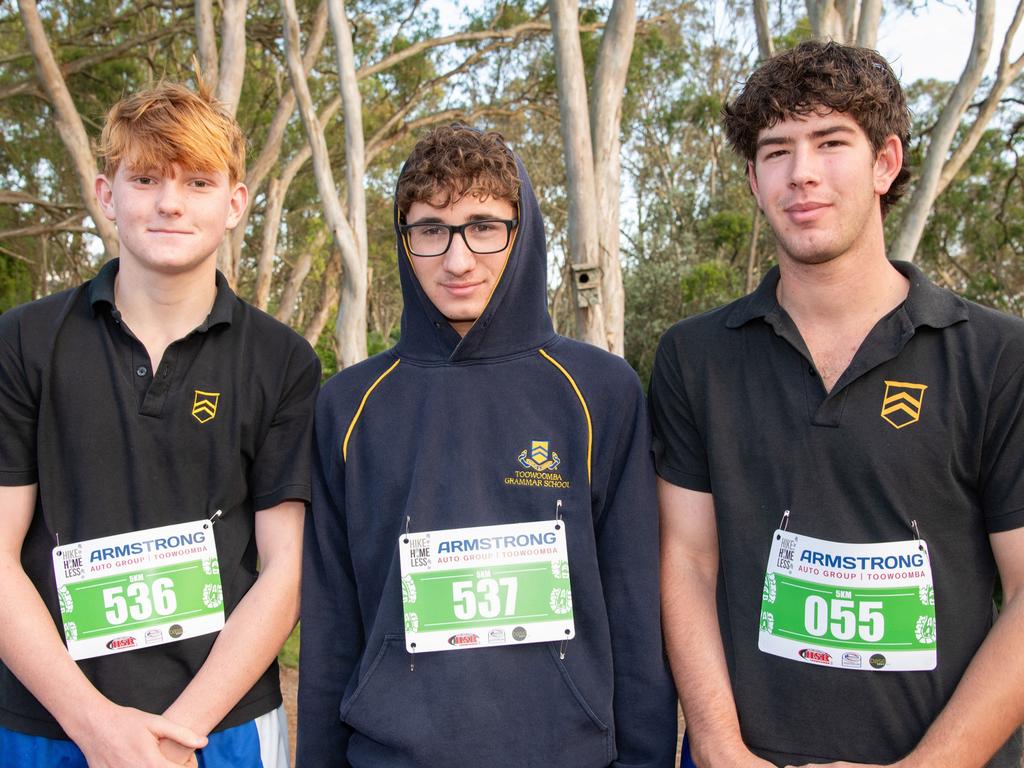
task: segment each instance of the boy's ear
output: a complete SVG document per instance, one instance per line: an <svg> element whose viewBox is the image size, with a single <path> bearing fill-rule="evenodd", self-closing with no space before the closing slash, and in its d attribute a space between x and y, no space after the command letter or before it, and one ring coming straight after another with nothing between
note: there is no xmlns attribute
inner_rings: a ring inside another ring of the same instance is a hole
<svg viewBox="0 0 1024 768"><path fill-rule="evenodd" d="M116 215L113 200L112 182L103 174L98 174L95 180L94 187L95 194L105 217L111 221L116 221Z"/></svg>
<svg viewBox="0 0 1024 768"><path fill-rule="evenodd" d="M229 201L229 208L228 215L225 226L229 230L233 229L239 222L246 209L248 200L248 189L244 183L238 182L233 189Z"/></svg>
<svg viewBox="0 0 1024 768"><path fill-rule="evenodd" d="M875 192L879 195L886 194L902 168L903 162L903 150L902 143L896 135L889 135L876 155L873 171Z"/></svg>

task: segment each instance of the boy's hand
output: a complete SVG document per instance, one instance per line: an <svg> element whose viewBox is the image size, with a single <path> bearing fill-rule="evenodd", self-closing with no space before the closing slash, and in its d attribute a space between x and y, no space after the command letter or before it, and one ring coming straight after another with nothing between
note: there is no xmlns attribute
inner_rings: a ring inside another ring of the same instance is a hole
<svg viewBox="0 0 1024 768"><path fill-rule="evenodd" d="M163 756L175 764L187 766L190 768L198 768L198 763L195 750L185 746L169 738L163 738L159 740L159 749Z"/></svg>
<svg viewBox="0 0 1024 768"><path fill-rule="evenodd" d="M73 739L85 756L90 768L178 768L186 763L187 755L176 761L168 758L162 751L161 742L168 740L175 742L178 746L191 752L204 746L208 740L195 734L190 730L161 716L112 704L91 715L87 728L73 735ZM195 765L193 753L191 765Z"/></svg>

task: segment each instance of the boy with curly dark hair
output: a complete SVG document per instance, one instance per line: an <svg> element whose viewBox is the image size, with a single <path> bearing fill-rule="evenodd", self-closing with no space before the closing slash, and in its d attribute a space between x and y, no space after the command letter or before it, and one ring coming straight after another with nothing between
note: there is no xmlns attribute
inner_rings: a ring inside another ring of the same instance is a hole
<svg viewBox="0 0 1024 768"><path fill-rule="evenodd" d="M399 176L395 210L398 265L405 299L400 342L393 348L336 375L322 390L317 412L313 510L305 534L298 746L298 765L371 767L450 766L605 768L609 765L668 768L675 762L676 698L663 657L658 600L658 527L647 417L637 377L621 358L555 334L547 308L547 255L540 211L526 172L498 134L445 125L420 140Z"/></svg>
<svg viewBox="0 0 1024 768"><path fill-rule="evenodd" d="M1024 322L959 298L932 284L914 265L887 260L882 222L888 207L903 193L909 116L903 91L886 61L873 50L809 41L764 63L725 110L726 135L746 161L750 188L774 233L778 262L751 296L671 327L660 343L650 389L662 520L665 639L687 722L684 766L737 768L818 764L1018 768L1022 755L1018 727L1024 718L1024 669L1018 650L1024 640L1024 481L1019 458L1024 432ZM993 583L998 573L1005 593L1002 614L992 622Z"/></svg>

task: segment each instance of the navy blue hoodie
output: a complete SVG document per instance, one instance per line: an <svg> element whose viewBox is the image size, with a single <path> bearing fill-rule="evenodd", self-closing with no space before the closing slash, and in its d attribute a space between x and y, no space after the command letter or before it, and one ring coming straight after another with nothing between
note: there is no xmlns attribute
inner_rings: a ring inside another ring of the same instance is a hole
<svg viewBox="0 0 1024 768"><path fill-rule="evenodd" d="M672 766L676 739L676 696L663 656L660 622L658 517L648 424L639 380L623 359L554 333L547 309L545 236L539 206L521 164L520 223L507 262L484 312L462 338L424 295L399 236L398 261L405 303L398 345L336 375L322 389L317 407L312 514L307 517L303 579L297 765L301 768L324 766L411 768L533 766L581 768ZM553 519L559 499L565 521L576 632L561 660L556 642L416 654L414 670L405 646L397 539L408 521L412 532ZM515 483L518 458L535 441L546 441L560 459L558 488Z"/></svg>

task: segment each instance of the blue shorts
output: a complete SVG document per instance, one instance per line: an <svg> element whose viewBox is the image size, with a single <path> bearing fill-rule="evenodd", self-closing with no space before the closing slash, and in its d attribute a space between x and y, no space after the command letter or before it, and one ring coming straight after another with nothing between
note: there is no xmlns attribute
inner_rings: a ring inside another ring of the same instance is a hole
<svg viewBox="0 0 1024 768"><path fill-rule="evenodd" d="M696 767L691 754L687 735L684 732L684 736L682 744L680 768L696 768Z"/></svg>
<svg viewBox="0 0 1024 768"><path fill-rule="evenodd" d="M288 768L287 729L283 707L241 725L209 734L207 746L197 752L199 768ZM88 768L84 755L72 741L60 739L51 739L23 734L0 727L0 752L4 763L22 768Z"/></svg>

